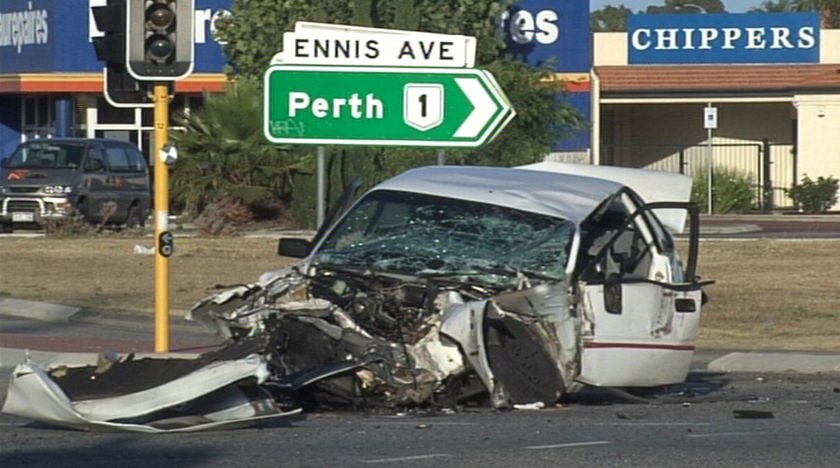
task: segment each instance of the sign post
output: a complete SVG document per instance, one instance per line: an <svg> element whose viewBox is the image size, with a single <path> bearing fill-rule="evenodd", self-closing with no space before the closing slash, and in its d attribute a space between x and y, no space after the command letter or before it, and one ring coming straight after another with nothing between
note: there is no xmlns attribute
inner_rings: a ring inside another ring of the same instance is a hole
<svg viewBox="0 0 840 468"><path fill-rule="evenodd" d="M712 131L717 128L717 108L708 103L707 107L704 110L704 126L707 131L707 202L708 214L713 214L713 170L714 166L713 159Z"/></svg>

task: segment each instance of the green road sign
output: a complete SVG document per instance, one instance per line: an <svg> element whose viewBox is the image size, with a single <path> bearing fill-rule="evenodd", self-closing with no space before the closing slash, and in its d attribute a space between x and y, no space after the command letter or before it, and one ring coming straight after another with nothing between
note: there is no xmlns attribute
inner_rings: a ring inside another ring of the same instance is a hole
<svg viewBox="0 0 840 468"><path fill-rule="evenodd" d="M296 144L381 145L454 147L477 147L487 142L511 120L515 113L506 97L490 73L477 69L341 67L278 65L268 69L265 75L264 132L269 140L276 143Z"/></svg>

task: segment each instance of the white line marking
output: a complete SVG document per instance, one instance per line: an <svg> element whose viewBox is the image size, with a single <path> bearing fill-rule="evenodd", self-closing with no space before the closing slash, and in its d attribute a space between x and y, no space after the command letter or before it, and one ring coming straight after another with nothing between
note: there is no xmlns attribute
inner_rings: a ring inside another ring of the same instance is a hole
<svg viewBox="0 0 840 468"><path fill-rule="evenodd" d="M740 436L744 436L765 435L770 433L768 432L730 432L726 433L719 433L697 434L691 434L686 437L693 438L702 438L723 437Z"/></svg>
<svg viewBox="0 0 840 468"><path fill-rule="evenodd" d="M377 422L373 421L369 421L365 424L388 425L400 425L415 426L419 424L426 424L430 426L436 426L434 425L445 426L478 426L478 423L458 422L450 422L428 421L402 422L390 421L384 421Z"/></svg>
<svg viewBox="0 0 840 468"><path fill-rule="evenodd" d="M530 446L524 447L524 449L533 450L537 450L557 448L565 448L574 447L589 446L611 444L611 441L593 441L589 442L567 443L559 444L536 446Z"/></svg>
<svg viewBox="0 0 840 468"><path fill-rule="evenodd" d="M835 427L840 427L840 423L831 423L830 426Z"/></svg>
<svg viewBox="0 0 840 468"><path fill-rule="evenodd" d="M637 423L597 423L592 425L603 426L710 426L712 423L700 423L678 422L641 422Z"/></svg>
<svg viewBox="0 0 840 468"><path fill-rule="evenodd" d="M371 464L386 463L405 461L420 460L432 458L447 457L447 454L430 454L426 455L421 455L400 457L386 458L367 460L362 460L363 463Z"/></svg>

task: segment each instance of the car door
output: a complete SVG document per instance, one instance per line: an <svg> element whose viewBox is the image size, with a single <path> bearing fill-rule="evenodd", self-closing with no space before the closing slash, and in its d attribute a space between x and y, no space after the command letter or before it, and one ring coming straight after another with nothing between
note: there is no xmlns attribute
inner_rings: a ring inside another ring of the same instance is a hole
<svg viewBox="0 0 840 468"><path fill-rule="evenodd" d="M135 198L131 187L134 177L137 172L137 162L132 160L131 156L127 150L127 145L116 141L106 141L105 145L106 159L109 172L108 183L109 193L106 202L112 203L114 207L108 221L115 223L123 223L126 219L129 208Z"/></svg>
<svg viewBox="0 0 840 468"><path fill-rule="evenodd" d="M109 199L110 183L104 146L99 142L91 142L87 149L87 154L83 163L83 174L77 208L86 219L93 222L100 222L104 203Z"/></svg>
<svg viewBox="0 0 840 468"><path fill-rule="evenodd" d="M598 236L584 243L586 264L580 272L577 287L579 316L581 320L581 371L578 381L599 386L652 386L683 382L688 372L697 336L702 298L702 285L695 277L697 250L697 211L685 203L662 203L645 206L628 190L613 199L612 215L621 222L600 220L583 226L589 236ZM684 270L672 240L652 211L658 207L690 209L692 227L689 242L688 266ZM598 228L599 221L604 229L602 234Z"/></svg>

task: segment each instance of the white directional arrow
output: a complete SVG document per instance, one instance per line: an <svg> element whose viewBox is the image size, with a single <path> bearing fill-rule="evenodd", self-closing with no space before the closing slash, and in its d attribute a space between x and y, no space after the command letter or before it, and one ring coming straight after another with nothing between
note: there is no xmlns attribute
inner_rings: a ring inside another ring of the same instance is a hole
<svg viewBox="0 0 840 468"><path fill-rule="evenodd" d="M474 107L473 111L471 112L455 133L453 137L466 138L473 138L477 136L485 126L496 114L498 107L477 78L455 78L457 84Z"/></svg>

